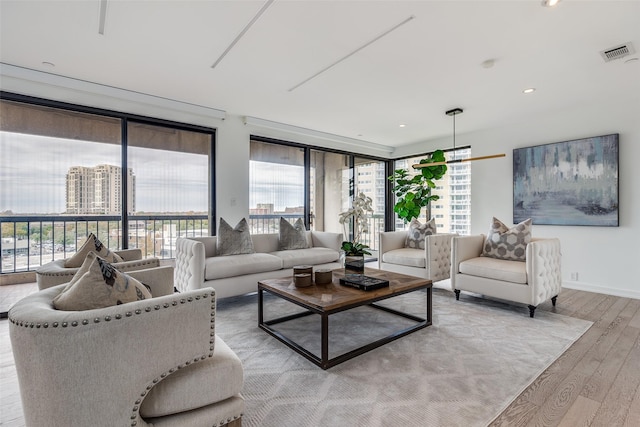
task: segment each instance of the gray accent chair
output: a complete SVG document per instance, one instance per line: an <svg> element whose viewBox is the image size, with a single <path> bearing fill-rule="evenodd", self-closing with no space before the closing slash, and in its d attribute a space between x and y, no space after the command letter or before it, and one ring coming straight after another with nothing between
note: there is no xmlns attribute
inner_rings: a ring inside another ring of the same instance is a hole
<svg viewBox="0 0 640 427"><path fill-rule="evenodd" d="M71 281L74 275L79 269L79 267L73 268L69 268L64 266L66 259L60 259L45 264L36 270L36 279L39 290L46 289L50 287ZM161 266L158 258L150 258L142 259L142 251L139 249L126 249L128 250L113 251L123 258L124 262L114 263L112 265L122 272L128 272L137 270L148 269Z"/></svg>
<svg viewBox="0 0 640 427"><path fill-rule="evenodd" d="M216 296L212 287L181 293L173 293L173 268L168 266L126 273L151 287L153 298L105 308L85 311L60 311L53 308L52 301L66 286L60 285L32 294L17 302L9 312L9 327L26 424L30 426L62 426L95 427L128 426L181 427L240 426L245 402L240 393L243 386L243 369L239 358L215 333Z"/></svg>
<svg viewBox="0 0 640 427"><path fill-rule="evenodd" d="M378 259L379 269L424 278L436 282L448 279L451 271L451 240L456 234L441 234L427 235L425 239L425 249L416 249L404 247L408 231L394 231L390 232L379 232L379 254Z"/></svg>
<svg viewBox="0 0 640 427"><path fill-rule="evenodd" d="M512 261L481 256L486 236L481 234L477 235L455 237L452 242L451 286L458 300L462 290L504 300L511 301L528 305L530 317L534 317L535 308L541 303L550 299L555 307L557 297L561 290L562 281L561 274L561 246L558 238L532 238L526 249L526 261Z"/></svg>

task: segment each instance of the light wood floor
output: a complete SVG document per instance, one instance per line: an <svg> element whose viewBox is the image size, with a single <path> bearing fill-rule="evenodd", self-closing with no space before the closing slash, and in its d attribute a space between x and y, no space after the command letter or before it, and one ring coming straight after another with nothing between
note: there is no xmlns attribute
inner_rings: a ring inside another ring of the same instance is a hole
<svg viewBox="0 0 640 427"><path fill-rule="evenodd" d="M594 325L524 391L490 426L557 426L640 427L640 300L610 296L588 292L564 289L555 308L548 301L537 309L593 321ZM24 425L16 375L9 337L7 320L3 318L0 322L0 427L20 427ZM35 284L0 286L0 306L6 304L38 289Z"/></svg>

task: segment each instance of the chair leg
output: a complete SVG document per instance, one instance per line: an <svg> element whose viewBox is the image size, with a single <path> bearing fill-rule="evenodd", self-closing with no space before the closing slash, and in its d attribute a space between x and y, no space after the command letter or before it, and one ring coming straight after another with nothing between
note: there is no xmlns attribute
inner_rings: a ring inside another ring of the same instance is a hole
<svg viewBox="0 0 640 427"><path fill-rule="evenodd" d="M555 308L556 304L556 302L558 295L555 296L551 298L552 304Z"/></svg>
<svg viewBox="0 0 640 427"><path fill-rule="evenodd" d="M534 317L534 313L537 307L537 306L528 305L530 317L532 318Z"/></svg>
<svg viewBox="0 0 640 427"><path fill-rule="evenodd" d="M461 291L456 289L457 290L454 290L456 298L456 300L459 300L460 294Z"/></svg>

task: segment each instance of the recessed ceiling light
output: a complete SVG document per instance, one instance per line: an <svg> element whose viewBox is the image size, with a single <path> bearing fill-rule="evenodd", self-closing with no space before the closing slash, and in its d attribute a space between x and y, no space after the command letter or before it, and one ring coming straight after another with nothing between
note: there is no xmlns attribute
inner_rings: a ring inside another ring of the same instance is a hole
<svg viewBox="0 0 640 427"><path fill-rule="evenodd" d="M545 7L553 7L557 5L560 1L561 0L544 0L540 3Z"/></svg>
<svg viewBox="0 0 640 427"><path fill-rule="evenodd" d="M402 128L406 127L406 124L401 124L398 126Z"/></svg>
<svg viewBox="0 0 640 427"><path fill-rule="evenodd" d="M528 88L524 90L523 89L523 93L528 94L535 92L536 89L534 88Z"/></svg>
<svg viewBox="0 0 640 427"><path fill-rule="evenodd" d="M42 64L44 67L51 68L55 67L55 64L52 63L47 61L43 61Z"/></svg>

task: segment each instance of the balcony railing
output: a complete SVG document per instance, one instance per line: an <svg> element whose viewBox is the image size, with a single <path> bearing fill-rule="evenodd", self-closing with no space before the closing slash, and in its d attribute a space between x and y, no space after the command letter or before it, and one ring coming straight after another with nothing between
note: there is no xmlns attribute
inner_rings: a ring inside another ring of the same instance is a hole
<svg viewBox="0 0 640 427"><path fill-rule="evenodd" d="M78 246L89 233L94 233L103 244L113 250L123 248L123 235L120 216L87 215L83 216L45 216L0 216L0 250L2 258L0 273L11 273L35 270L40 266L54 260L67 258L75 253ZM173 258L175 254L175 242L178 237L195 237L209 234L208 215L132 215L128 217L129 229L126 234L128 241L128 248L141 248L144 257Z"/></svg>
<svg viewBox="0 0 640 427"><path fill-rule="evenodd" d="M123 245L123 234L120 216L89 215L83 216L47 215L27 216L0 216L0 250L2 259L0 265L0 274L31 271L51 261L71 257L89 233L94 233L103 244L113 250L121 249ZM175 243L178 237L197 237L209 235L208 215L130 215L128 219L128 248L140 248L144 257L157 257L163 259L175 258ZM250 215L250 233L278 233L280 216L293 223L303 214L274 214L272 215ZM384 215L375 215L369 219L369 233L362 237L362 242L377 251L379 231L384 231Z"/></svg>

